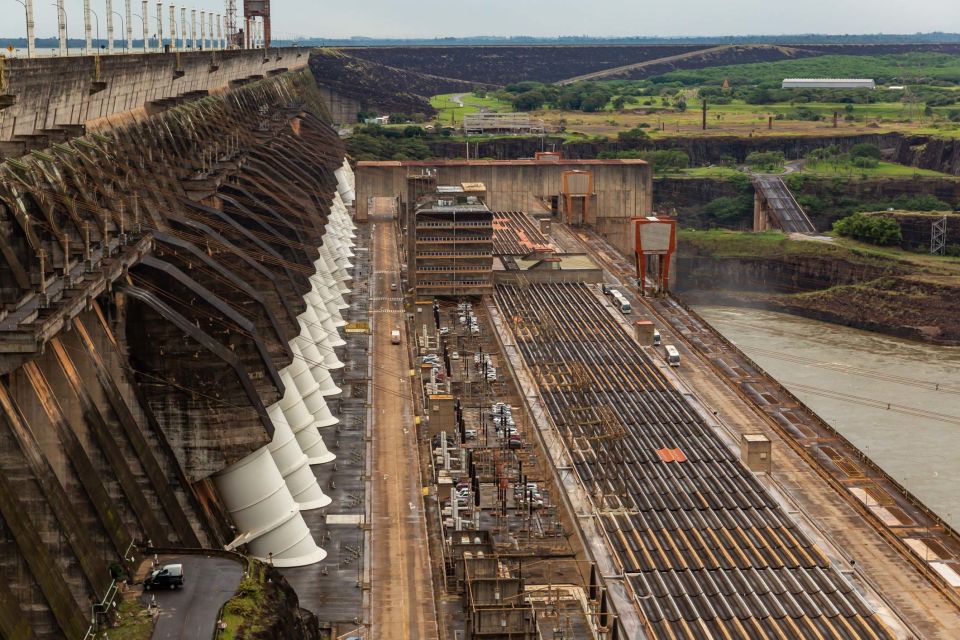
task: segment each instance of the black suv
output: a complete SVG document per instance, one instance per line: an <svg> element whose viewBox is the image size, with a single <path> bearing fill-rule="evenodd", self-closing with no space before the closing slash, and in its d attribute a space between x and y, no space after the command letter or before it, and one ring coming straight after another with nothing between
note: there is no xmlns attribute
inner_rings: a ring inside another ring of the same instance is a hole
<svg viewBox="0 0 960 640"><path fill-rule="evenodd" d="M155 588L165 588L174 589L182 586L184 582L184 576L182 564L170 564L149 573L143 583L144 590L149 590Z"/></svg>

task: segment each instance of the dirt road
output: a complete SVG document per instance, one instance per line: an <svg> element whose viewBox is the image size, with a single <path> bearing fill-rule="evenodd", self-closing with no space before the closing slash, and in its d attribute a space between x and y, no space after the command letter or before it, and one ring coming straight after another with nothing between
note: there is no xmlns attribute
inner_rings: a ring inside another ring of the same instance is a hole
<svg viewBox="0 0 960 640"><path fill-rule="evenodd" d="M390 284L395 283L401 290L396 232L393 222L382 217L373 219L373 271L370 286L371 319L373 335L373 465L371 595L371 638L428 640L437 638L437 623L425 520L422 504L418 454L409 368L407 341L403 325L403 305L400 291L390 291ZM403 340L401 345L391 345L391 330L400 327Z"/></svg>

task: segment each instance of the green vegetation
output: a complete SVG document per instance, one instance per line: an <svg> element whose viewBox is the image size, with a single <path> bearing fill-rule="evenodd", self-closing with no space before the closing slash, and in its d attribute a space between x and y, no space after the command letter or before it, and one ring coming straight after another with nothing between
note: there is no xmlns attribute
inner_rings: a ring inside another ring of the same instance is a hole
<svg viewBox="0 0 960 640"><path fill-rule="evenodd" d="M398 128L373 125L369 125L356 128L351 137L347 141L347 146L350 154L357 160L418 160L431 158L432 154L424 139L427 135L427 131L421 127L412 125Z"/></svg>
<svg viewBox="0 0 960 640"><path fill-rule="evenodd" d="M152 616L148 612L145 606L136 598L131 598L120 603L117 609L116 625L105 633L112 640L149 640L152 635L154 625Z"/></svg>
<svg viewBox="0 0 960 640"><path fill-rule="evenodd" d="M707 204L706 210L712 220L719 224L730 225L752 218L754 205L754 199L747 195L733 197L727 196L718 197Z"/></svg>
<svg viewBox="0 0 960 640"><path fill-rule="evenodd" d="M686 176L693 178L730 178L743 175L736 168L729 166L710 166L706 167L700 167L685 169L682 173Z"/></svg>
<svg viewBox="0 0 960 640"><path fill-rule="evenodd" d="M671 72L653 79L657 84L676 83L686 86L714 85L721 86L727 79L732 86L774 84L778 87L783 79L789 77L840 77L873 78L881 85L895 84L928 85L943 83L960 84L960 57L948 54L917 52L913 53L866 56L852 56L836 55L772 62L722 66L696 70L684 70Z"/></svg>
<svg viewBox="0 0 960 640"><path fill-rule="evenodd" d="M934 171L920 169L881 161L881 151L875 144L857 144L846 154L837 147L833 146L813 150L807 155L803 170L807 173L826 176L871 177L900 177L923 176L937 177L947 175Z"/></svg>
<svg viewBox="0 0 960 640"><path fill-rule="evenodd" d="M768 152L753 152L747 155L745 162L753 171L773 172L782 170L785 162L785 158L783 152L777 151L772 151Z"/></svg>
<svg viewBox="0 0 960 640"><path fill-rule="evenodd" d="M225 640L234 640L245 636L250 633L257 631L265 614L261 609L264 603L263 582L265 578L263 565L257 564L251 564L251 573L243 578L238 588L236 596L227 602L223 610L222 620L226 624L226 628L218 638Z"/></svg>
<svg viewBox="0 0 960 640"><path fill-rule="evenodd" d="M899 245L902 240L901 228L897 220L891 217L877 215L873 216L857 213L837 221L833 225L834 232L842 236L848 237L879 246L890 246Z"/></svg>
<svg viewBox="0 0 960 640"><path fill-rule="evenodd" d="M669 173L681 171L689 167L690 159L685 152L678 150L624 150L622 151L603 151L598 154L598 159L642 159L649 162L654 173Z"/></svg>
<svg viewBox="0 0 960 640"><path fill-rule="evenodd" d="M489 94L481 90L477 90L469 94L446 94L434 96L430 99L431 106L438 111L437 121L441 124L454 127L462 124L464 114L477 113L482 111L495 112L507 112L512 111L513 107L509 101L500 100L497 96ZM459 102L455 101L454 98L458 98Z"/></svg>

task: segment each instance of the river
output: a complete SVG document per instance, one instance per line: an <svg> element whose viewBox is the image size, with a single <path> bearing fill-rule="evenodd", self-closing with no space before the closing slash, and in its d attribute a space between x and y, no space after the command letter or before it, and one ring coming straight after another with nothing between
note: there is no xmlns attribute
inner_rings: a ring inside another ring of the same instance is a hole
<svg viewBox="0 0 960 640"><path fill-rule="evenodd" d="M695 309L712 325L823 418L954 527L960 527L960 347L944 347L914 342L779 313L750 309L701 306Z"/></svg>

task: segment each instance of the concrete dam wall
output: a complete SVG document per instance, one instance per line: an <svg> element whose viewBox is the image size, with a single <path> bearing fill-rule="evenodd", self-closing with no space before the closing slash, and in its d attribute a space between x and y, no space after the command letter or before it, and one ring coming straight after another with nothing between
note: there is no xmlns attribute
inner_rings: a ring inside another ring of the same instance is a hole
<svg viewBox="0 0 960 640"><path fill-rule="evenodd" d="M14 157L84 133L143 118L181 102L212 93L219 93L244 83L286 71L304 68L307 64L309 51L301 48L280 48L267 50L240 50L54 58L0 59L0 157Z"/></svg>
<svg viewBox="0 0 960 640"><path fill-rule="evenodd" d="M350 224L341 196L351 194L343 146L327 122L313 78L305 71L282 73L170 107L152 116L141 105L184 90L210 91L234 78L292 65L297 52L273 51L268 64L260 51L182 56L185 76L162 84L158 78L172 73L173 56L152 56L133 62L119 56L103 62L106 75L116 59L118 86L89 95L90 59L16 61L6 80L18 101L0 114L1 138L102 117L96 133L68 139L0 164L0 638L83 638L90 624L91 603L100 602L110 585L110 564L133 570L131 547L237 549L281 567L307 564L324 558L298 512L330 503L307 466L333 460L317 428L337 423L326 402L334 402L337 336ZM27 88L45 82L57 85L43 96L57 96L46 109ZM220 71L210 71L212 56L221 57Z"/></svg>

